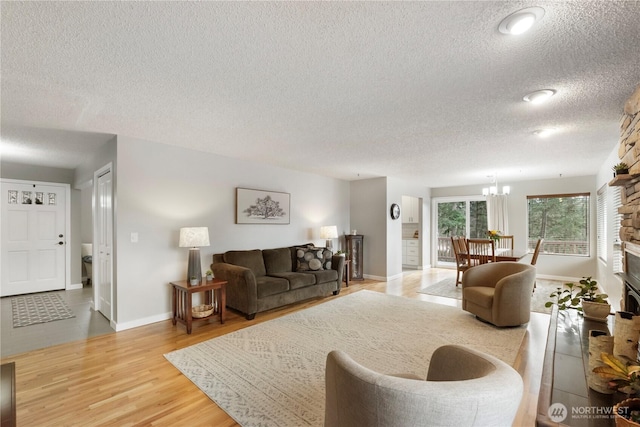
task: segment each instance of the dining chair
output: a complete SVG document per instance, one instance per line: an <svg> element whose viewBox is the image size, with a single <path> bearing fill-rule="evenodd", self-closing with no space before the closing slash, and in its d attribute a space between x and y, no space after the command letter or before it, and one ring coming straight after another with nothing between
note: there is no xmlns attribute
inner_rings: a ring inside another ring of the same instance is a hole
<svg viewBox="0 0 640 427"><path fill-rule="evenodd" d="M531 261L531 265L535 266L536 265L540 250L541 250L541 247L544 240L543 238L539 238L537 242L535 248Z"/></svg>
<svg viewBox="0 0 640 427"><path fill-rule="evenodd" d="M534 266L536 265L539 254L544 240L543 238L539 238L536 244L534 252L531 261L531 265ZM533 292L534 291L535 293L536 286L536 282L534 282Z"/></svg>
<svg viewBox="0 0 640 427"><path fill-rule="evenodd" d="M451 242L455 257L457 273L456 274L456 287L461 283L462 275L469 267L467 255L466 240L464 237L455 237L451 236Z"/></svg>
<svg viewBox="0 0 640 427"><path fill-rule="evenodd" d="M514 248L514 236L512 235L503 235L505 236L500 236L500 237L496 242L496 249L504 249L513 250Z"/></svg>
<svg viewBox="0 0 640 427"><path fill-rule="evenodd" d="M467 239L467 258L469 267L496 261L495 254L495 241L491 239Z"/></svg>

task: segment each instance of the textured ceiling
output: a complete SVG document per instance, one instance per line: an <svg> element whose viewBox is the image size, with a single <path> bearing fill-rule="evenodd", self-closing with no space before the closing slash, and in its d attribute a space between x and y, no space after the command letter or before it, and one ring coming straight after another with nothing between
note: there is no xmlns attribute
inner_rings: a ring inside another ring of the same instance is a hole
<svg viewBox="0 0 640 427"><path fill-rule="evenodd" d="M432 187L489 182L486 176L496 173L502 182L551 177L593 175L617 143L623 104L640 81L640 2L579 1L413 2L2 2L1 91L3 160L24 161L11 154L35 147L32 163L73 168L85 151L119 134L346 179L388 176L414 181ZM511 13L527 6L543 6L546 15L532 30L520 36L505 36L496 31L500 20ZM558 91L547 104L536 106L521 101L525 94L545 87ZM549 126L558 129L554 135L542 140L532 132ZM64 164L65 153L77 156Z"/></svg>

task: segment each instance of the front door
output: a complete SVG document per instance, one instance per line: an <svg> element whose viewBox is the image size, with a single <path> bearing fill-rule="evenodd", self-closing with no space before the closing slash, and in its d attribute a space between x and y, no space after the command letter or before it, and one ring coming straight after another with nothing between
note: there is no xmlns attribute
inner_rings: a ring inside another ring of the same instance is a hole
<svg viewBox="0 0 640 427"><path fill-rule="evenodd" d="M2 180L1 191L2 203L1 248L2 266L0 296L14 295L64 289L66 280L66 243L67 239L66 220L67 211L66 200L68 188L65 184L58 185L51 183L36 183L13 180Z"/></svg>

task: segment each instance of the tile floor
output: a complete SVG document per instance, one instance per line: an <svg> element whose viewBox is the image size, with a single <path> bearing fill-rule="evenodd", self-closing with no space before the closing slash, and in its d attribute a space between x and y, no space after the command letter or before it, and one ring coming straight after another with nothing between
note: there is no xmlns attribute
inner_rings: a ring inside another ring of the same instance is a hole
<svg viewBox="0 0 640 427"><path fill-rule="evenodd" d="M15 328L13 327L11 297L4 297L0 299L0 357L4 357L68 342L84 339L91 337L115 332L110 326L108 320L98 312L91 310L91 302L93 298L93 287L86 286L81 289L64 291L52 291L61 295L76 317L67 319Z"/></svg>

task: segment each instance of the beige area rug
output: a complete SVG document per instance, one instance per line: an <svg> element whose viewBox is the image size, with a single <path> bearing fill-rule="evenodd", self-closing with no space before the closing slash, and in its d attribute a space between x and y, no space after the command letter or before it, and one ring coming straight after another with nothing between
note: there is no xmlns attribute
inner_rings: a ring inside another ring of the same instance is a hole
<svg viewBox="0 0 640 427"><path fill-rule="evenodd" d="M563 287L564 283L559 281L555 281L542 279L537 279L535 292L532 294L531 311L550 314L552 307L546 308L545 303L550 300L549 295L558 289L558 287ZM455 278L446 278L434 284L418 290L419 293L458 299L462 299L462 292L461 285L455 286Z"/></svg>
<svg viewBox="0 0 640 427"><path fill-rule="evenodd" d="M364 290L356 293L336 298L322 304L188 347L165 355L168 360L242 426L322 426L324 421L326 356L333 349L343 350L364 366L383 373L410 373L426 378L430 357L435 349L445 344L459 344L491 354L513 365L527 327L500 329L479 321L472 315L457 308Z"/></svg>

